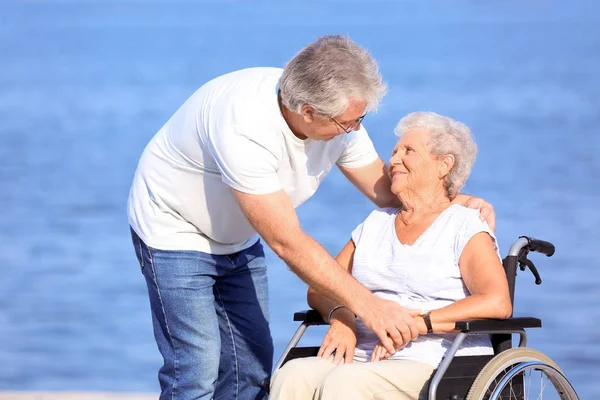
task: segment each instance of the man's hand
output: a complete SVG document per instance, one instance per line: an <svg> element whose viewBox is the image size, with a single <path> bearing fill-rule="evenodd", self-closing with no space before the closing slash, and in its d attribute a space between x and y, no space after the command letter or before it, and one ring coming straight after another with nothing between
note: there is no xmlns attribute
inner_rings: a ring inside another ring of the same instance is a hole
<svg viewBox="0 0 600 400"><path fill-rule="evenodd" d="M460 198L457 196L459 203L466 207L479 210L480 212L480 218L482 221L486 221L491 230L495 232L496 216L493 207L491 204L480 198L472 196L464 195L459 194Z"/></svg>
<svg viewBox="0 0 600 400"><path fill-rule="evenodd" d="M317 355L327 360L335 350L335 355L333 362L336 366L342 362L347 363L352 363L355 349L357 341L356 322L353 314L348 310L349 317L347 318L340 316L340 320L333 316L330 322L330 327L327 332ZM341 311L337 313L341 314Z"/></svg>
<svg viewBox="0 0 600 400"><path fill-rule="evenodd" d="M405 346L412 340L414 340L418 337L419 333L418 327L414 317L420 314L420 310L409 309L401 306L395 302L374 297L365 313L359 315L364 324L377 335L386 351L391 354Z"/></svg>

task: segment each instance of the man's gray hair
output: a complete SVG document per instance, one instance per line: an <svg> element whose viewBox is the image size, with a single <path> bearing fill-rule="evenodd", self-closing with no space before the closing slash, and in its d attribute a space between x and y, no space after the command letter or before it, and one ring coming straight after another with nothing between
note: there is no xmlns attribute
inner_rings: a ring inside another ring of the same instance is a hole
<svg viewBox="0 0 600 400"><path fill-rule="evenodd" d="M477 152L477 146L468 127L463 123L432 112L413 112L402 118L395 129L395 133L399 138L412 129L419 128L427 130L429 134L427 143L431 152L437 156L453 155L455 160L454 164L444 181L444 187L449 198L454 199L469 177L471 169L475 161Z"/></svg>
<svg viewBox="0 0 600 400"><path fill-rule="evenodd" d="M345 36L323 36L303 49L292 59L287 63L279 81L282 103L289 109L300 114L303 105L308 104L314 107L317 113L327 117L332 117L342 114L348 106L350 98L368 102L366 112L376 109L387 89L378 70L378 65L368 52Z"/></svg>

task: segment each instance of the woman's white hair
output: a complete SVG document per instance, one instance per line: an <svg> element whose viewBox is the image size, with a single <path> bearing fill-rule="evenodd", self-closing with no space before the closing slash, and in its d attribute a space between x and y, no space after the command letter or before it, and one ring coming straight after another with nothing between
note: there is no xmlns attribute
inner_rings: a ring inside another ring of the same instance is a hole
<svg viewBox="0 0 600 400"><path fill-rule="evenodd" d="M362 48L345 36L335 36L323 36L303 49L292 59L287 63L279 82L282 103L290 110L300 113L303 105L308 104L315 108L317 113L327 117L332 117L342 114L346 109L351 98L368 102L366 112L376 109L386 90L386 86L379 73L377 63L366 50Z"/></svg>
<svg viewBox="0 0 600 400"><path fill-rule="evenodd" d="M455 161L453 166L444 179L444 187L449 198L454 199L469 177L471 169L475 161L477 152L477 146L468 127L463 123L432 112L414 112L407 115L400 120L395 129L395 133L399 138L409 131L416 128L426 129L429 133L428 145L431 152L435 155L440 157L450 155L454 156Z"/></svg>

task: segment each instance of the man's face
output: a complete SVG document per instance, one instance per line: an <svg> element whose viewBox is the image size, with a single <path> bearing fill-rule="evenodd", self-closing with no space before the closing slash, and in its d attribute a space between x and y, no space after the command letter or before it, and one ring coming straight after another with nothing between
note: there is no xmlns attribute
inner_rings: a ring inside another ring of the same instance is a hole
<svg viewBox="0 0 600 400"><path fill-rule="evenodd" d="M354 100L350 99L347 109L343 113L332 118L317 114L311 106L307 105L303 106L303 114L305 126L302 132L308 139L316 140L329 141L337 136L355 131L360 129L362 120L365 116L366 102L361 100Z"/></svg>

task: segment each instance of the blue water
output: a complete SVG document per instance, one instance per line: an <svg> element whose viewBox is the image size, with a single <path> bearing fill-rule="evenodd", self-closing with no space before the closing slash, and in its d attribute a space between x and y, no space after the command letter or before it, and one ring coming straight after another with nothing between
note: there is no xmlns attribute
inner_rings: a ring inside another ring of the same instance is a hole
<svg viewBox="0 0 600 400"><path fill-rule="evenodd" d="M538 288L529 273L518 276L515 314L541 317L545 328L529 332L530 345L548 354L560 365L585 400L600 396L600 299L599 211L600 189L600 3L571 1L331 1L327 2L229 1L178 2L142 1L53 1L1 2L0 13L0 390L105 390L156 391L160 359L153 340L146 289L129 241L125 207L130 181L143 146L174 111L203 82L222 73L249 66L282 66L295 52L321 34L346 33L373 52L390 87L381 109L365 121L379 152L386 158L395 142L392 130L399 117L413 110L431 110L458 118L471 126L481 149L466 191L488 199L498 213L498 239L504 252L521 233L555 242L558 251L553 258L535 257L544 282ZM373 207L336 172L329 177L316 196L298 210L304 229L335 254L348 239L351 231ZM270 252L271 325L278 355L295 328L290 313L305 308L305 286ZM317 331L307 338L317 342Z"/></svg>

